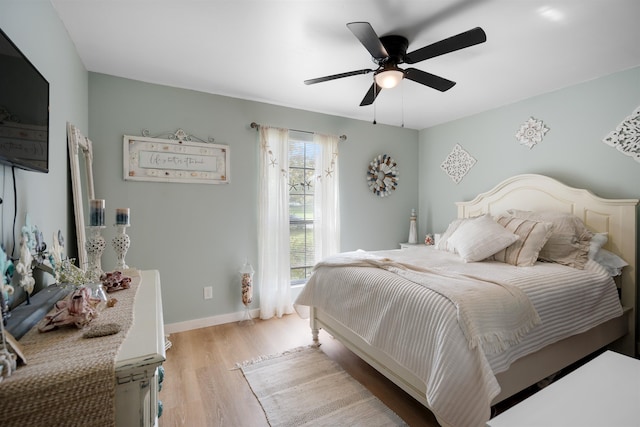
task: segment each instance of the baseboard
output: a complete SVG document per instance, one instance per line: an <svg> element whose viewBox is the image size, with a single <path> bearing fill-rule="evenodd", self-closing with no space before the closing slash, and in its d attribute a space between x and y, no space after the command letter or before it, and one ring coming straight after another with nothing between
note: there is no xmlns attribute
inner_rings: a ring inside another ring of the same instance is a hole
<svg viewBox="0 0 640 427"><path fill-rule="evenodd" d="M230 313L221 315L197 319L181 322L172 323L164 325L165 334L177 333L201 328L239 321L243 319L245 314L243 310L240 312ZM259 317L259 309L255 309L250 311L252 318L256 318Z"/></svg>

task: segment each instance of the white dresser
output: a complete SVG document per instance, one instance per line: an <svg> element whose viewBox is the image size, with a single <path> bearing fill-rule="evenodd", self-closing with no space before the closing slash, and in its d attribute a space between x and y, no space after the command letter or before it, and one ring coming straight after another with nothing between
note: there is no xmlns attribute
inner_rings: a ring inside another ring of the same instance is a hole
<svg viewBox="0 0 640 427"><path fill-rule="evenodd" d="M116 425L120 427L153 426L157 425L158 415L159 370L165 359L165 343L162 310L162 304L159 272L155 270L141 271L141 283L134 305L134 321L120 349L115 362L116 374Z"/></svg>

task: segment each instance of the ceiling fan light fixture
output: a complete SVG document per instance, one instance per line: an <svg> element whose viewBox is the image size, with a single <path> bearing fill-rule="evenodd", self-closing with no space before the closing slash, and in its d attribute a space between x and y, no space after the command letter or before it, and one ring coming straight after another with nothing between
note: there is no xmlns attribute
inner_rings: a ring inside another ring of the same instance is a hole
<svg viewBox="0 0 640 427"><path fill-rule="evenodd" d="M404 77L404 71L396 67L391 68L386 68L379 72L375 74L375 81L377 85L383 88L388 89L396 87L401 81Z"/></svg>

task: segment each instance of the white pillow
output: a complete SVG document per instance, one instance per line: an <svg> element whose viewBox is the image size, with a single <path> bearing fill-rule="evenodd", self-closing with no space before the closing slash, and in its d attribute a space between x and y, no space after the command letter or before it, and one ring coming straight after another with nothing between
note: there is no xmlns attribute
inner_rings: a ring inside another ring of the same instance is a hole
<svg viewBox="0 0 640 427"><path fill-rule="evenodd" d="M507 247L517 240L518 236L508 231L491 218L488 214L475 219L463 222L451 236L448 240L448 244L454 247L456 251L465 262L472 262L484 260L489 257Z"/></svg>
<svg viewBox="0 0 640 427"><path fill-rule="evenodd" d="M436 244L436 249L451 252L456 252L452 245L449 244L448 241L451 236L463 222L469 221L471 219L463 218L461 219L456 219L451 222L448 227L446 231L442 235Z"/></svg>
<svg viewBox="0 0 640 427"><path fill-rule="evenodd" d="M623 267L628 266L627 262L617 255L611 252L604 249L600 249L595 256L593 260L602 266L606 269L610 276L616 276L621 275Z"/></svg>
<svg viewBox="0 0 640 427"><path fill-rule="evenodd" d="M604 232L605 233L594 233L590 241L590 245L588 257L593 260L603 246L607 243L608 239L608 233Z"/></svg>

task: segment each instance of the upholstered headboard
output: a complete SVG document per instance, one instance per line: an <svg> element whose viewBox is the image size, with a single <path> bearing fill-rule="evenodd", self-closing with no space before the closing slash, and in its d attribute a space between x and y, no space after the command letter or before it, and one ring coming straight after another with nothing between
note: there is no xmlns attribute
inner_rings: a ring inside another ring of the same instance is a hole
<svg viewBox="0 0 640 427"><path fill-rule="evenodd" d="M637 272L636 268L637 254L636 207L639 199L605 199L597 196L585 189L573 188L547 176L532 174L524 174L508 178L487 192L480 194L471 201L457 203L459 218L472 217L487 213L497 215L509 209L529 210L533 211L550 210L571 213L577 216L594 232L608 232L608 241L605 248L621 256L629 265L623 269L621 280L618 284L621 289L622 305L633 309L630 331L633 338L632 345L635 345L635 329L637 313L636 306L637 290L636 286Z"/></svg>

